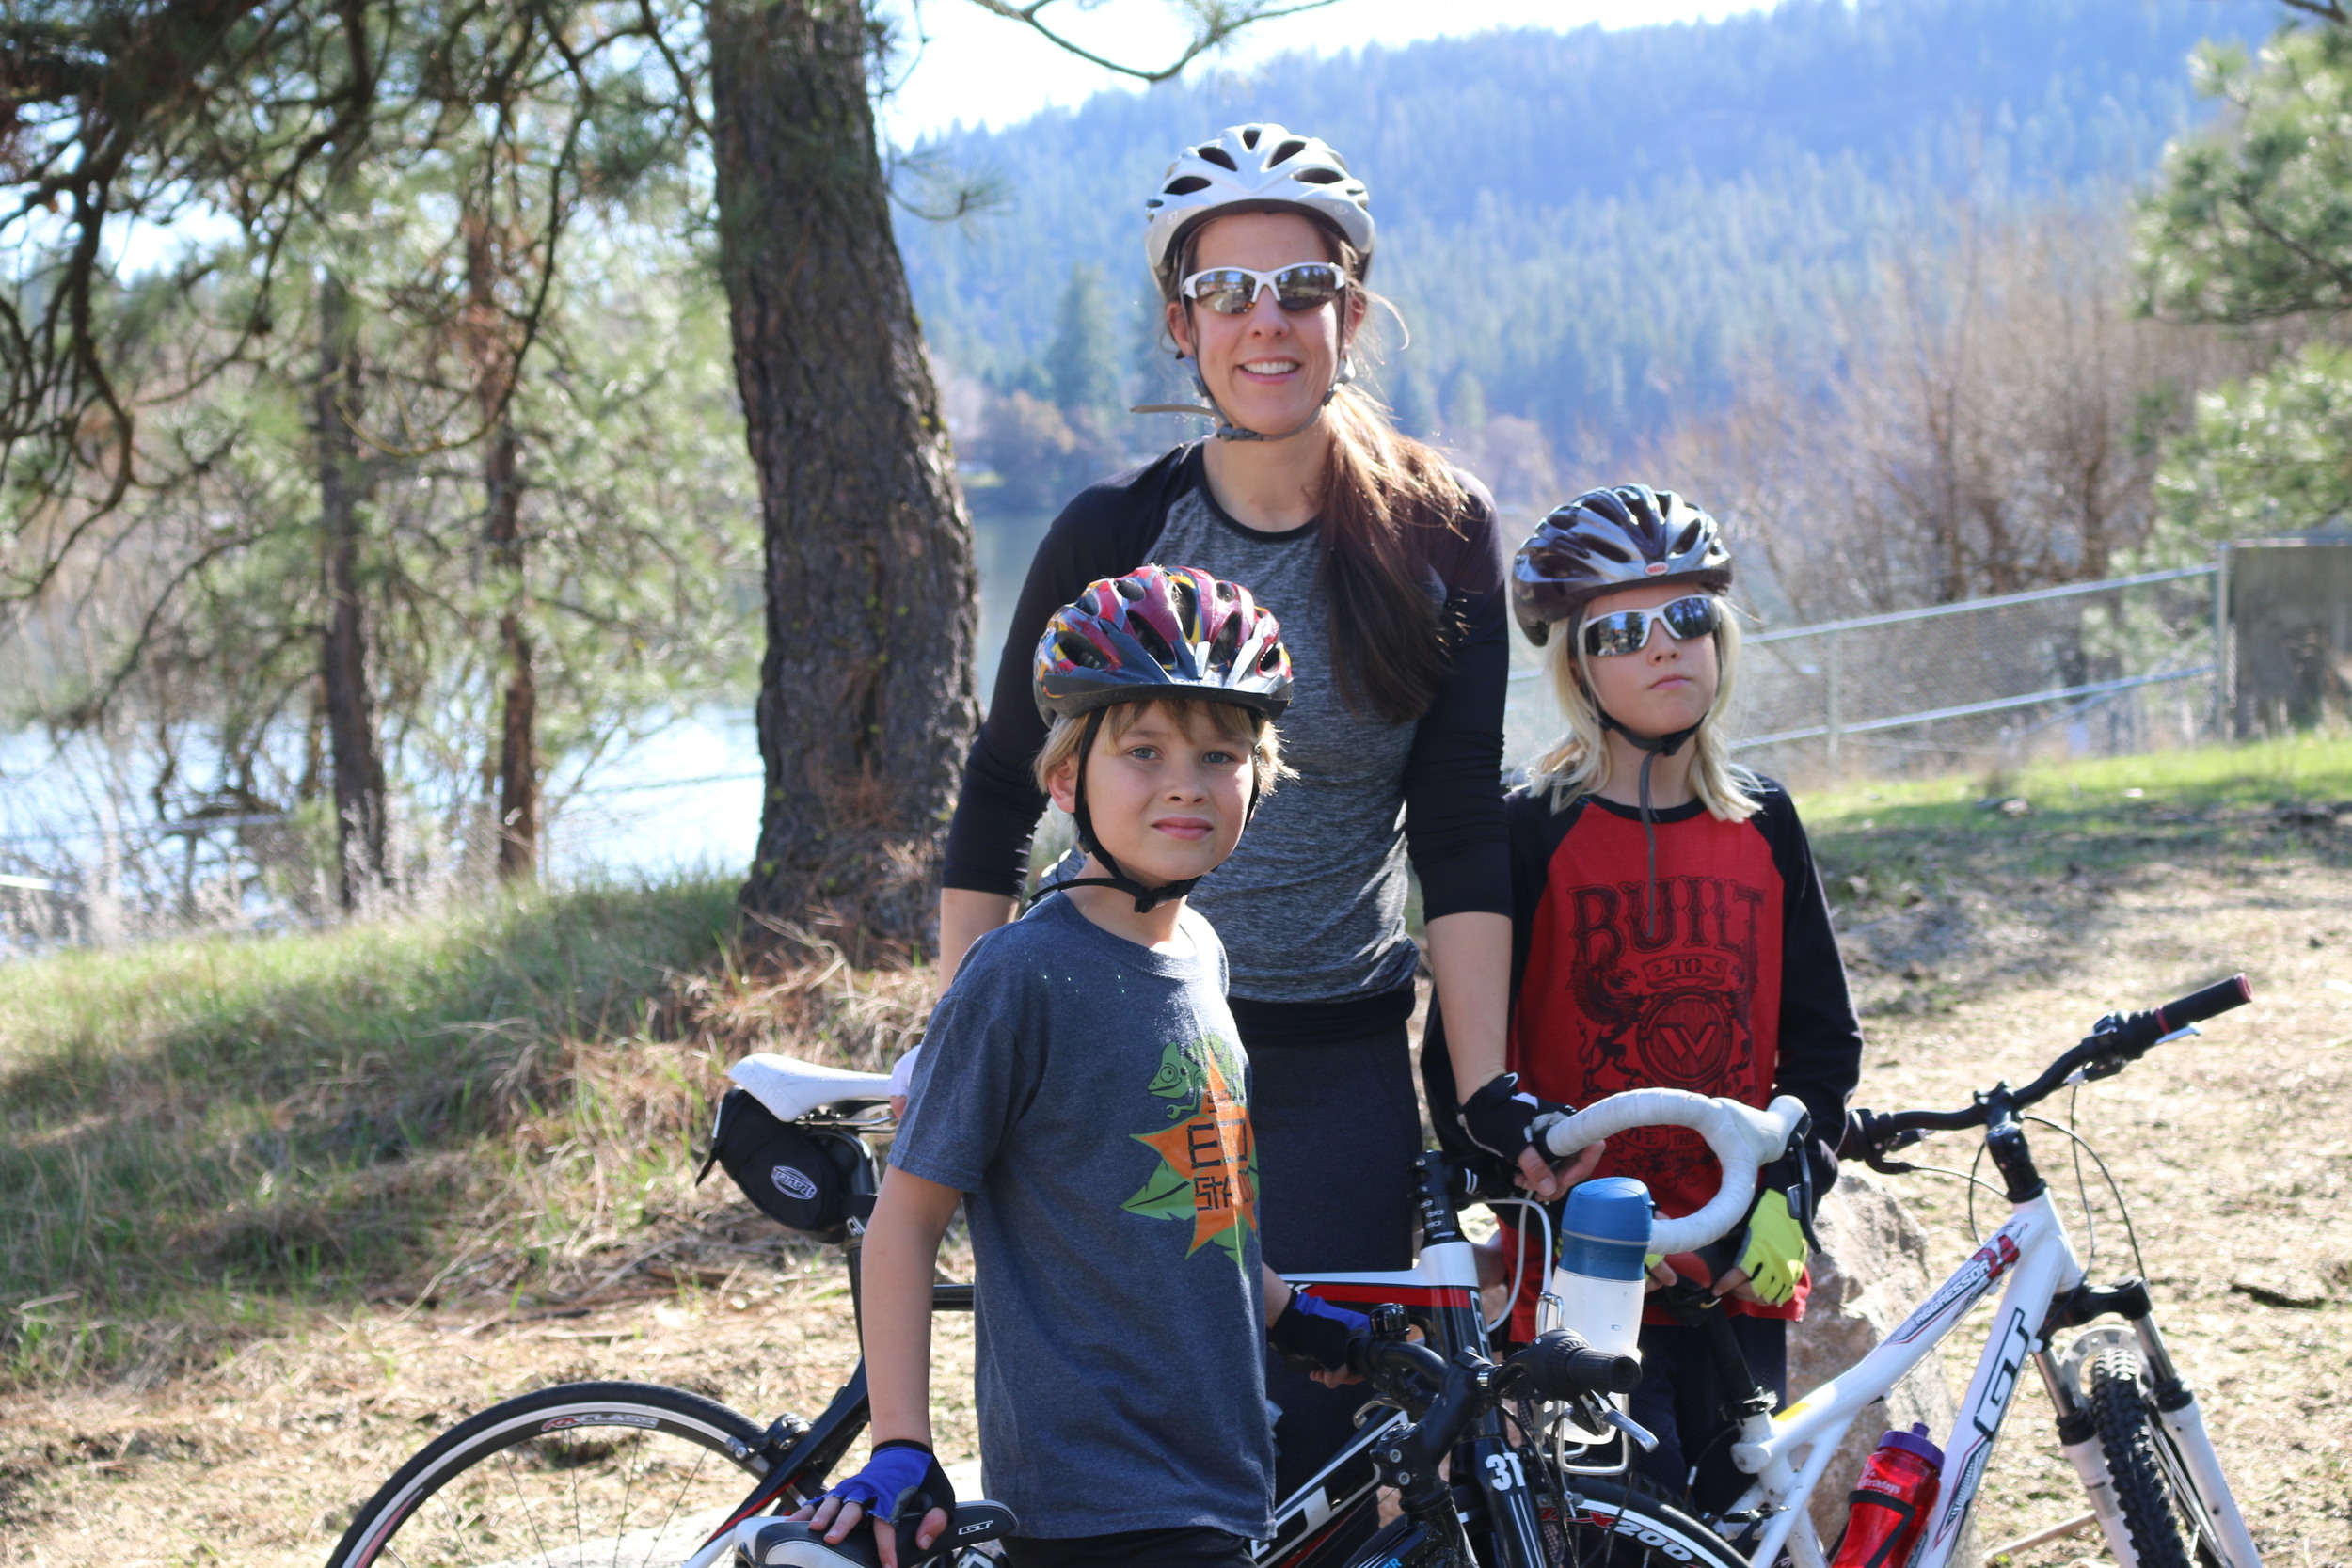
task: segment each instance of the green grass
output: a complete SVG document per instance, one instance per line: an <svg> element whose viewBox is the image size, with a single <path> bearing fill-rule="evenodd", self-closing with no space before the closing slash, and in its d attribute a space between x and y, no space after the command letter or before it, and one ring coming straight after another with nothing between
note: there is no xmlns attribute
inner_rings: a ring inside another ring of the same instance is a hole
<svg viewBox="0 0 2352 1568"><path fill-rule="evenodd" d="M2337 865L2352 863L2352 821L2334 826L2337 811L2352 816L2352 736L2312 735L2246 745L2030 767L2013 775L1879 782L1801 795L1798 800L1834 899L1841 904L1910 899L1959 881L1982 884L2112 875L2156 863L2257 863L2304 857ZM2025 808L2001 811L1996 802L2023 800Z"/></svg>
<svg viewBox="0 0 2352 1568"><path fill-rule="evenodd" d="M649 889L489 898L463 912L275 938L194 940L0 964L0 1378L120 1369L171 1351L182 1331L263 1325L294 1305L336 1299L416 1274L489 1232L525 1259L578 1236L583 1221L625 1228L659 1180L674 1176L688 1132L679 1109L702 1104L683 1057L649 1039L675 976L731 963L732 887L701 881ZM70 1298L44 1308L8 1310L54 1295Z"/></svg>

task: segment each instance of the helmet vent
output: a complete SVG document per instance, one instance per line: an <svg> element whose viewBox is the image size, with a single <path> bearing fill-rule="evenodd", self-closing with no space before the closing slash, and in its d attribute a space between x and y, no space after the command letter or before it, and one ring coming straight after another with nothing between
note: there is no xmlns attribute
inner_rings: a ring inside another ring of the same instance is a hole
<svg viewBox="0 0 2352 1568"><path fill-rule="evenodd" d="M1345 178L1339 171L1326 167L1309 167L1295 171L1292 177L1298 182L1321 185L1336 184Z"/></svg>
<svg viewBox="0 0 2352 1568"><path fill-rule="evenodd" d="M1238 168L1231 155L1220 147L1209 143L1197 149L1195 154L1204 161L1222 166L1230 171L1238 172Z"/></svg>
<svg viewBox="0 0 2352 1568"><path fill-rule="evenodd" d="M1637 559L1636 555L1616 541L1597 537L1586 540L1586 547L1593 553L1622 563L1631 563Z"/></svg>
<svg viewBox="0 0 2352 1568"><path fill-rule="evenodd" d="M1140 618L1130 618L1125 629L1163 669L1173 669L1178 662L1174 651L1158 629Z"/></svg>
<svg viewBox="0 0 2352 1568"><path fill-rule="evenodd" d="M1096 669L1106 670L1110 668L1109 662L1099 649L1084 636L1065 631L1056 639L1057 649L1064 658L1073 664Z"/></svg>
<svg viewBox="0 0 2352 1568"><path fill-rule="evenodd" d="M1144 596L1145 589L1131 577L1124 576L1111 579L1114 590L1121 596L1131 601L1139 600Z"/></svg>
<svg viewBox="0 0 2352 1568"><path fill-rule="evenodd" d="M1258 125L1250 125L1242 129L1241 137L1244 147L1255 150L1262 130ZM1275 161L1279 162L1280 157L1287 154L1277 154Z"/></svg>
<svg viewBox="0 0 2352 1568"><path fill-rule="evenodd" d="M1187 195L1208 188L1210 181L1203 177L1187 175L1170 182L1164 191L1163 196L1176 197ZM1158 206L1160 202L1154 201L1148 205Z"/></svg>
<svg viewBox="0 0 2352 1568"><path fill-rule="evenodd" d="M1281 164L1300 152L1306 150L1306 142L1294 138L1283 141L1276 148L1268 159L1269 166Z"/></svg>
<svg viewBox="0 0 2352 1568"><path fill-rule="evenodd" d="M1677 556L1689 553L1697 543L1702 531L1699 523L1694 521L1688 525L1677 534L1670 553Z"/></svg>
<svg viewBox="0 0 2352 1568"><path fill-rule="evenodd" d="M1235 614L1225 617L1211 643L1209 654L1209 662L1212 669L1222 671L1230 668L1238 651L1240 637L1240 617Z"/></svg>
<svg viewBox="0 0 2352 1568"><path fill-rule="evenodd" d="M1279 642L1269 642L1262 651L1257 661L1257 669L1262 673L1271 674L1280 667L1284 650Z"/></svg>
<svg viewBox="0 0 2352 1568"><path fill-rule="evenodd" d="M1188 640L1197 641L1200 620L1198 589L1189 579L1179 578L1170 582L1171 594L1178 613L1178 626Z"/></svg>

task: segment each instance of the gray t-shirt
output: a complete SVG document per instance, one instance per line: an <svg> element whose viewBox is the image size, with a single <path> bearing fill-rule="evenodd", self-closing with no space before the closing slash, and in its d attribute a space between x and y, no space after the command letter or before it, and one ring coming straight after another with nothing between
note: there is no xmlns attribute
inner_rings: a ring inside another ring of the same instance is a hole
<svg viewBox="0 0 2352 1568"><path fill-rule="evenodd" d="M1263 1391L1263 1309L1256 1215L1256 1150L1248 1118L1248 1065L1224 1001L1225 952L1209 922L1188 908L1180 921L1190 955L1160 954L1095 927L1062 894L975 944L929 1025L909 1114L890 1154L892 1165L965 1193L976 1258L977 1408L986 1494L1014 1509L1027 1536L1063 1538L1143 1529L1207 1527L1259 1540L1271 1532L1273 1455Z"/></svg>
<svg viewBox="0 0 2352 1568"><path fill-rule="evenodd" d="M1168 566L1198 566L1244 586L1279 618L1294 667L1293 703L1279 721L1282 759L1298 773L1264 802L1232 857L1195 890L1189 901L1213 922L1233 954L1232 995L1266 1002L1328 1001L1380 994L1409 980L1419 954L1405 931L1407 880L1404 781L1418 725L1354 712L1342 700L1332 673L1327 600L1314 590L1321 554L1317 524L1278 533L1250 530L1222 514L1203 485L1172 503L1152 558ZM1429 591L1441 601L1445 589L1433 574Z"/></svg>

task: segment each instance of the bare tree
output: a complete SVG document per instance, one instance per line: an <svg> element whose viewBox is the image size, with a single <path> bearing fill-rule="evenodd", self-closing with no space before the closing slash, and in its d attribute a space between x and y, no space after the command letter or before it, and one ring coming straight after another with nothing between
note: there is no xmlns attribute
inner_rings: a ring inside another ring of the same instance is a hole
<svg viewBox="0 0 2352 1568"><path fill-rule="evenodd" d="M1850 308L1837 326L1833 371L1810 374L1772 362L1750 367L1743 394L1727 412L1670 434L1651 461L1652 470L1708 498L1758 540L1790 605L1807 620L1896 609L2105 577L2146 539L2155 515L2152 489L2164 434L2185 425L2197 389L2269 356L2266 341L2136 317L2127 308L2130 278L2122 223L2094 210L2040 214L1995 224L1962 213L1948 242L1889 261L1869 298Z"/></svg>

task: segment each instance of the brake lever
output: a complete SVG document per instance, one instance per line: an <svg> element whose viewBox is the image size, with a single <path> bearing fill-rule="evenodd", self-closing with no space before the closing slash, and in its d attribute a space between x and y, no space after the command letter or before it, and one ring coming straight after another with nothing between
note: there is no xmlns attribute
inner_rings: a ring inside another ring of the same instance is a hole
<svg viewBox="0 0 2352 1568"><path fill-rule="evenodd" d="M1629 1416L1610 1406L1603 1406L1600 1411L1601 1419L1608 1425L1616 1429L1641 1447L1645 1452L1654 1451L1659 1446L1659 1439Z"/></svg>

